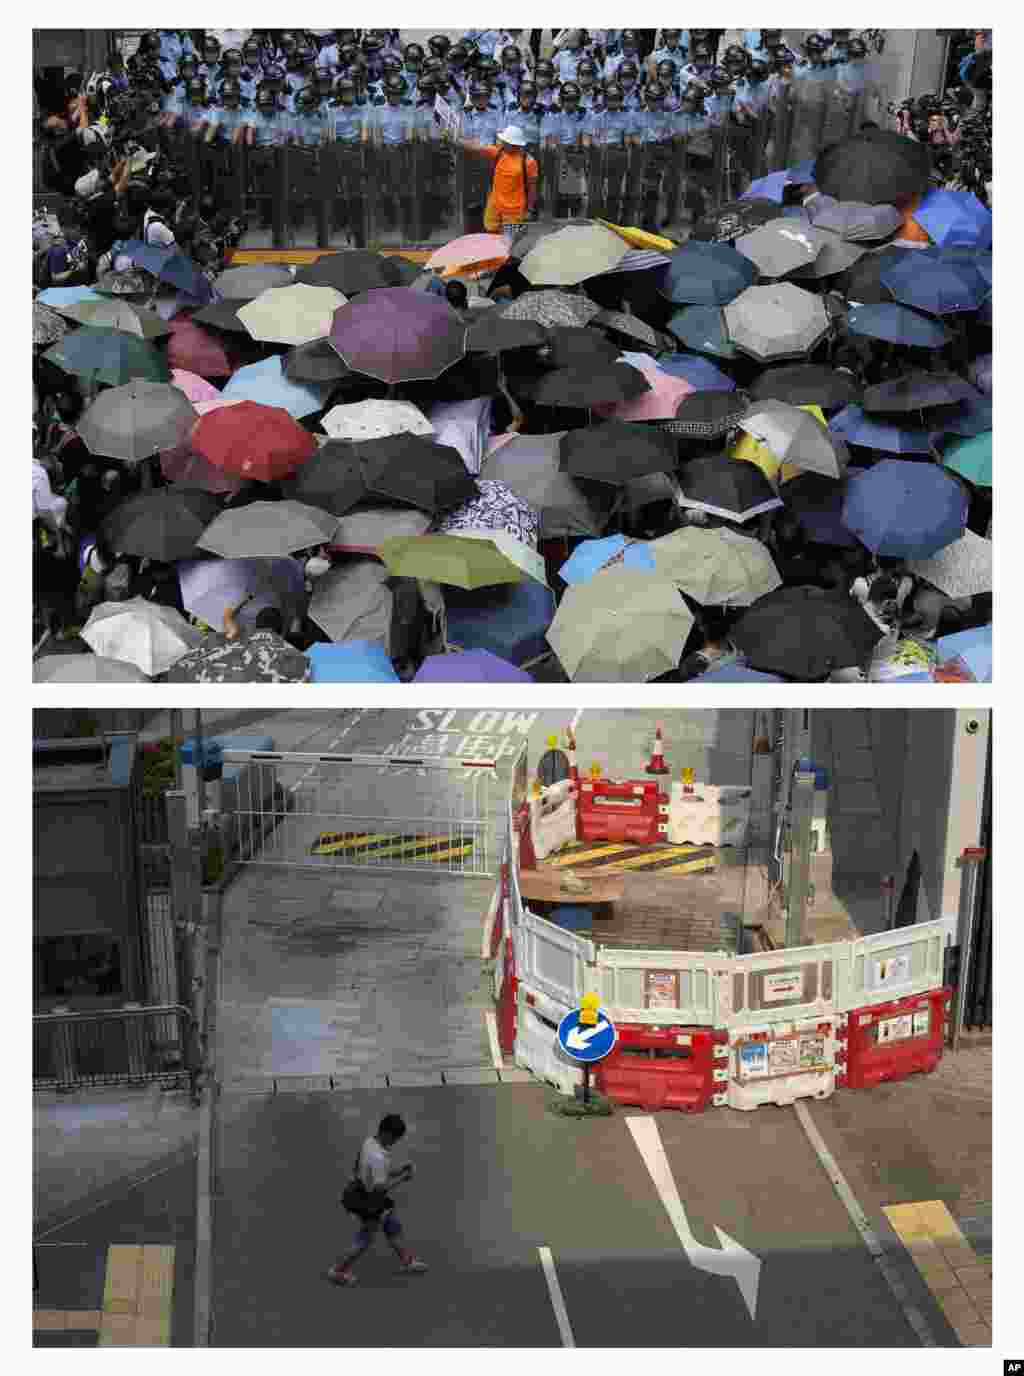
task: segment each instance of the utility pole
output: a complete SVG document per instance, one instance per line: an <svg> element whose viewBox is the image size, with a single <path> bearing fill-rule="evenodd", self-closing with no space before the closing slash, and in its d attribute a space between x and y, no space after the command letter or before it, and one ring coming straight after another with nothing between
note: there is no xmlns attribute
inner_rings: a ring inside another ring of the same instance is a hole
<svg viewBox="0 0 1024 1376"><path fill-rule="evenodd" d="M202 827L189 828L187 797L183 790L173 790L165 793L170 854L171 899L172 920L179 977L179 998L194 1016L188 1034L190 1043L186 1050L186 1061L192 1068L201 1069L202 1055L198 1024L195 1018L197 1002L196 995L201 982L197 974L196 945L202 922Z"/></svg>
<svg viewBox="0 0 1024 1376"><path fill-rule="evenodd" d="M956 863L961 872L961 884L958 919L958 939L960 955L958 965L958 975L950 1049L957 1051L964 1022L968 984L973 972L973 949L974 943L977 885L980 868L986 859L987 851L981 847L971 847L965 849Z"/></svg>

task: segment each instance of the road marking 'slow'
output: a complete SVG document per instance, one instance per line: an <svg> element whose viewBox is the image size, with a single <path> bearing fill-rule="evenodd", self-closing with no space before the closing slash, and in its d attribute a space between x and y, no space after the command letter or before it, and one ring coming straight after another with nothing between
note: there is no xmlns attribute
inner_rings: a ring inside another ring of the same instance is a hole
<svg viewBox="0 0 1024 1376"><path fill-rule="evenodd" d="M538 1250L560 1334L563 1347L572 1348L576 1347L563 1296L556 1273L551 1251L546 1247L539 1247Z"/></svg>

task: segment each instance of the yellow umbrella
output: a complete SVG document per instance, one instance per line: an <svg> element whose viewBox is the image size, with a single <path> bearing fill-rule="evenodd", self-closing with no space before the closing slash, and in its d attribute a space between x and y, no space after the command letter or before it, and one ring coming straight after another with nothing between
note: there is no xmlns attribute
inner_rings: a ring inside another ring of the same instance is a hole
<svg viewBox="0 0 1024 1376"><path fill-rule="evenodd" d="M750 461L756 464L770 481L784 482L806 471L791 463L781 464L772 451L745 432L741 432L739 437L727 451L728 457ZM827 426L826 416L818 405L808 404L798 407L816 418L823 426Z"/></svg>
<svg viewBox="0 0 1024 1376"><path fill-rule="evenodd" d="M664 237L649 232L634 226L624 227L599 219L596 222L615 232L634 248L641 249L652 249L670 253L680 246L676 242Z"/></svg>

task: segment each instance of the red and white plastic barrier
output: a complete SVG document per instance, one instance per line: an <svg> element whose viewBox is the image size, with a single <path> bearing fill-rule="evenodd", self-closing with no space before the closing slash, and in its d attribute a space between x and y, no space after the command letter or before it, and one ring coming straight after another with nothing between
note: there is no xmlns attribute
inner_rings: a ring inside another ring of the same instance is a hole
<svg viewBox="0 0 1024 1376"><path fill-rule="evenodd" d="M602 778L581 781L578 809L580 839L587 842L604 841L642 845L666 841L668 833L668 797L654 781L629 781L618 783Z"/></svg>
<svg viewBox="0 0 1024 1376"><path fill-rule="evenodd" d="M924 994L909 996L878 1005L852 1010L844 1019L838 1034L839 1039L837 1084L851 1088L869 1088L884 1082L903 1079L915 1073L934 1071L941 1059L945 1042L945 1018L952 999L953 989L944 987Z"/></svg>
<svg viewBox="0 0 1024 1376"><path fill-rule="evenodd" d="M596 1068L596 1085L612 1102L640 1107L649 1112L670 1109L693 1113L702 1112L718 1100L727 1078L728 1036L727 1032L701 1027L660 1027L617 1023L618 1040L612 1051Z"/></svg>

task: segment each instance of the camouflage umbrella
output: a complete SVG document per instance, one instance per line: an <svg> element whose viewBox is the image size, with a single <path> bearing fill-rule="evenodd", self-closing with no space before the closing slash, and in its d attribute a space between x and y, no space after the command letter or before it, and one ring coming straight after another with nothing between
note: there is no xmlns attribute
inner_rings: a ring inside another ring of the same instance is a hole
<svg viewBox="0 0 1024 1376"><path fill-rule="evenodd" d="M38 302L33 302L33 345L37 347L51 344L62 338L67 332L69 327L60 313Z"/></svg>
<svg viewBox="0 0 1024 1376"><path fill-rule="evenodd" d="M600 312L600 306L583 296L552 290L526 292L506 306L500 308L500 318L515 320L531 320L546 327L584 325Z"/></svg>
<svg viewBox="0 0 1024 1376"><path fill-rule="evenodd" d="M168 681L178 683L241 683L262 682L283 683L308 681L310 673L309 660L274 632L256 630L244 635L237 641L229 642L217 636L213 644L199 646L178 660L167 675Z"/></svg>

